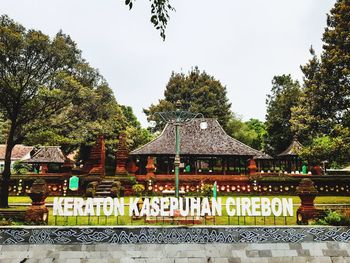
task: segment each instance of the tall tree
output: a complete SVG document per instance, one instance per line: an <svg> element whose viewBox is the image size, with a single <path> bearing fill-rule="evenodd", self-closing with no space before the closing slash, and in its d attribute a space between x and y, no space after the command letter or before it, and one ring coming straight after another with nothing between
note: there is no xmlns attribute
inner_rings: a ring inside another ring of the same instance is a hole
<svg viewBox="0 0 350 263"><path fill-rule="evenodd" d="M350 106L350 39L350 0L338 0L335 5L331 10L327 17L327 26L323 35L323 51L321 55L321 65L320 69L321 79L321 84L320 89L324 92L323 96L324 116L322 117L331 119L336 123L344 123L344 118L349 117Z"/></svg>
<svg viewBox="0 0 350 263"><path fill-rule="evenodd" d="M283 75L279 76L275 76L272 81L272 85L271 94L268 95L266 101L267 107L266 122L265 151L273 155L279 154L281 152L286 149L291 142L293 138L290 121L291 115L291 108L297 104L301 91L298 81L293 80L290 75Z"/></svg>
<svg viewBox="0 0 350 263"><path fill-rule="evenodd" d="M115 145L120 130L126 130L130 125L121 108L116 102L112 91L97 70L93 69L81 56L81 52L70 37L60 32L52 39L39 31L26 29L6 16L0 16L0 113L6 124L4 133L6 142L5 165L1 182L0 207L8 207L8 189L11 172L10 167L12 150L15 144L26 142L32 144L55 144L61 145L66 153L78 147L95 140L97 134L105 134L111 145Z"/></svg>
<svg viewBox="0 0 350 263"><path fill-rule="evenodd" d="M301 95L298 99L298 103L292 107L292 113L290 121L292 126L293 133L299 137L304 137L304 143L308 144L312 139L312 138L316 136L320 130L326 131L329 126L323 119L318 116L314 115L315 112L322 113L324 110L322 104L323 95L321 95L321 90L319 89L320 83L320 62L315 53L314 49L311 46L310 51L312 57L305 66L301 66L301 69L304 74L303 82L304 82Z"/></svg>
<svg viewBox="0 0 350 263"><path fill-rule="evenodd" d="M15 144L23 141L28 133L43 125L51 116L60 112L66 107L69 100L69 96L77 87L70 76L75 63L79 61L80 57L80 53L76 48L75 43L68 37L59 33L53 40L39 31L31 30L27 30L23 27L6 16L0 16L0 109L5 119L10 121L10 125L6 140L5 164L2 179L1 186L0 207L8 207L8 189L11 171L10 172L11 156L12 150Z"/></svg>
<svg viewBox="0 0 350 263"><path fill-rule="evenodd" d="M232 114L230 109L231 105L227 97L226 87L213 77L195 67L186 75L182 73L175 73L173 72L167 85L164 94L164 99L159 100L159 103L155 105L153 103L148 109L144 109L144 111L147 116L148 120L156 120L157 122L156 130L161 130L165 125L160 118L153 114L156 112L175 110L176 101L180 100L182 104L182 108L194 112L201 112L207 118L217 118L219 122L223 127L226 130Z"/></svg>
<svg viewBox="0 0 350 263"><path fill-rule="evenodd" d="M293 108L291 122L296 133L301 134L309 134L308 142L310 149L304 150L304 156L307 156L305 152L311 153L311 149L318 149L319 152L326 152L330 149L329 145L337 145L332 142L346 141L346 135L339 133L340 126L345 130L350 127L350 40L350 1L346 0L338 0L333 7L327 17L327 25L322 39L324 43L320 58L317 57L311 48L312 59L306 65L301 67L304 74L304 84L303 95L298 105ZM338 163L349 161L349 157L341 156L336 159ZM335 151L339 155L344 154L348 156L346 152L342 151ZM309 157L314 158L310 153ZM323 147L324 151L319 150Z"/></svg>
<svg viewBox="0 0 350 263"><path fill-rule="evenodd" d="M293 118L295 129L300 133L307 129L314 134L321 133L331 133L335 124L341 124L349 127L350 106L350 44L349 40L350 36L350 29L349 25L350 17L350 2L347 0L338 0L328 15L327 20L327 26L323 35L323 50L319 60L312 49L310 50L313 57L305 66L301 67L304 74L304 98L295 110L294 118Z"/></svg>

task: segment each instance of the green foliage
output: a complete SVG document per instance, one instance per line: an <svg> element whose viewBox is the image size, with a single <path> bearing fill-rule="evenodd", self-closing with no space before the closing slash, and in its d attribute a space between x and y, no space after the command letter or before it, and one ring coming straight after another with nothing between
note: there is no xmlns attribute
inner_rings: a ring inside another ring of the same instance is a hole
<svg viewBox="0 0 350 263"><path fill-rule="evenodd" d="M337 125L330 135L321 135L316 137L312 139L311 143L300 151L300 155L304 160L308 160L313 165L319 164L323 161L327 160L331 165L332 169L333 168L339 167L339 164L345 163L349 160L350 150L350 129L342 127L341 125Z"/></svg>
<svg viewBox="0 0 350 263"><path fill-rule="evenodd" d="M25 174L29 171L29 167L28 165L23 163L19 161L15 161L13 165L13 169L16 173L17 174Z"/></svg>
<svg viewBox="0 0 350 263"><path fill-rule="evenodd" d="M114 181L112 185L111 191L111 195L113 198L116 197L120 197L121 195L121 182L119 181Z"/></svg>
<svg viewBox="0 0 350 263"><path fill-rule="evenodd" d="M6 16L1 16L0 21L0 64L6 74L0 75L0 91L3 95L0 99L0 109L4 118L9 124L7 140L11 144L24 142L33 145L61 145L65 153L69 153L85 142L91 142L95 141L97 134L105 133L108 138L112 137L127 125L127 121L120 107L115 100L112 91L97 70L92 68L81 56L81 52L70 37L60 32L52 39L38 31L26 29Z"/></svg>
<svg viewBox="0 0 350 263"><path fill-rule="evenodd" d="M265 128L265 124L259 120L255 119L251 119L246 122L243 121L232 113L232 117L229 121L226 130L229 135L238 140L256 149L261 150L263 147L263 138L266 133Z"/></svg>
<svg viewBox="0 0 350 263"><path fill-rule="evenodd" d="M132 107L128 106L121 105L121 108L126 119L127 123L126 133L127 135L127 141L129 149L129 150L133 150L140 146L145 144L152 140L154 136L149 130L142 128L140 123L137 119L133 112Z"/></svg>
<svg viewBox="0 0 350 263"><path fill-rule="evenodd" d="M300 178L290 177L292 176L286 176L283 174L279 174L279 176L264 176L256 178L257 181L260 182L288 182L292 183L295 182L299 182L300 180Z"/></svg>
<svg viewBox="0 0 350 263"><path fill-rule="evenodd" d="M51 116L60 114L71 102L71 98L77 91L79 87L79 83L73 78L71 73L77 64L81 62L80 52L76 47L75 43L67 36L60 32L52 39L45 35L39 31L31 30L27 30L6 16L0 16L0 65L2 72L0 79L0 112L2 112L3 118L11 124L8 130L7 143L11 145L23 141L28 133L36 131L42 124L49 125Z"/></svg>
<svg viewBox="0 0 350 263"><path fill-rule="evenodd" d="M0 218L0 226L8 226L13 224L13 220L10 218L8 219L4 218Z"/></svg>
<svg viewBox="0 0 350 263"><path fill-rule="evenodd" d="M136 184L132 186L132 190L134 191L135 195L139 197L143 195L142 194L145 190L145 186L141 184Z"/></svg>
<svg viewBox="0 0 350 263"><path fill-rule="evenodd" d="M213 196L213 185L211 184L204 184L202 189L202 193L204 196L209 198Z"/></svg>
<svg viewBox="0 0 350 263"><path fill-rule="evenodd" d="M213 77L195 67L186 75L182 73L175 73L173 72L167 85L164 94L164 99L159 100L159 103L155 105L153 104L147 109L144 110L148 120L154 120L158 123L155 129L159 131L164 128L165 124L158 116L154 116L154 112L160 112L172 110L175 110L175 105L178 100L181 101L183 109L193 112L199 112L203 114L205 118L216 118L226 131L231 115L231 111L230 109L231 105L228 100L226 88L217 80Z"/></svg>
<svg viewBox="0 0 350 263"><path fill-rule="evenodd" d="M163 40L165 40L166 35L165 34L165 30L167 26L167 24L170 18L169 16L169 12L171 11L175 11L175 10L170 3L170 0L150 0L151 4L151 16L150 21L156 29L160 31L160 35ZM137 0L125 0L125 5L129 7L130 11L133 7L133 3Z"/></svg>
<svg viewBox="0 0 350 263"><path fill-rule="evenodd" d="M122 106L117 103L112 91L104 79L97 70L91 67L81 56L81 52L69 36L59 32L53 39L39 31L27 30L6 16L0 16L0 66L5 74L0 75L0 93L3 94L0 99L0 129L5 131L0 133L0 142L8 141L12 144L24 142L29 145L60 145L63 151L67 154L78 148L81 148L81 155L86 157L89 147L93 144L99 134L104 134L106 140L107 162L114 164L114 155L120 131L127 130L129 149L131 150L149 141L152 137L147 130L141 128L130 107Z"/></svg>
<svg viewBox="0 0 350 263"><path fill-rule="evenodd" d="M326 212L326 216L322 219L317 220L315 223L315 224L320 225L325 225L342 226L349 226L350 224L350 218L346 217L345 215L339 214L339 213L335 211L327 210Z"/></svg>
<svg viewBox="0 0 350 263"><path fill-rule="evenodd" d="M324 43L320 57L316 56L312 47L310 50L312 57L307 64L301 67L304 74L304 84L303 95L300 99L298 105L294 107L291 121L293 128L297 134L308 134L307 143L310 144L309 152L305 151L304 156L311 159L318 159L326 157L331 161L334 161L341 165L350 161L349 157L348 150L337 152L338 144L342 141L349 141L344 135L339 135L338 129L346 129L350 127L350 114L349 110L350 100L350 33L349 20L350 22L350 2L346 0L338 0L328 15L327 20L327 25L322 39ZM320 154L311 152L311 148L322 151ZM331 155L336 152L336 156Z"/></svg>
<svg viewBox="0 0 350 263"><path fill-rule="evenodd" d="M85 193L85 197L94 197L96 193L97 185L98 187L99 182L95 181L94 182L90 182L87 186Z"/></svg>
<svg viewBox="0 0 350 263"><path fill-rule="evenodd" d="M249 129L255 132L255 135L251 144L248 144L252 147L256 149L261 150L264 148L264 137L266 134L266 127L265 123L257 119L251 119L245 123L247 124L247 125Z"/></svg>
<svg viewBox="0 0 350 263"><path fill-rule="evenodd" d="M265 146L265 151L273 155L279 154L287 148L293 139L293 135L290 122L291 116L291 108L297 105L301 93L301 89L298 81L293 80L290 75L282 75L280 76L275 76L272 81L272 85L271 94L267 96L266 105L267 105L266 124Z"/></svg>
<svg viewBox="0 0 350 263"><path fill-rule="evenodd" d="M5 144L6 142L6 136L8 128L8 123L6 123L0 111L0 144Z"/></svg>

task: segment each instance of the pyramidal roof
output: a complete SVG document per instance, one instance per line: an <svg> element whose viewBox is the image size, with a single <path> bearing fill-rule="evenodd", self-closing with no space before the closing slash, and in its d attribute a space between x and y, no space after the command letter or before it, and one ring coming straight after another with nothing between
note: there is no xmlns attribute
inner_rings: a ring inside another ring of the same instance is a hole
<svg viewBox="0 0 350 263"><path fill-rule="evenodd" d="M287 148L287 149L278 155L278 156L282 157L283 156L297 156L299 155L298 152L300 150L304 147L303 146L295 137L292 142Z"/></svg>
<svg viewBox="0 0 350 263"><path fill-rule="evenodd" d="M25 161L27 163L64 163L66 158L65 157L62 151L59 146L42 146L44 147L40 147L38 151L32 156L32 158Z"/></svg>
<svg viewBox="0 0 350 263"><path fill-rule="evenodd" d="M190 123L180 126L180 155L223 155L246 156L255 157L261 159L272 159L269 155L252 148L245 144L227 135L226 133L216 119L205 119L207 123L207 129L200 129L200 124L204 119L194 119ZM132 155L175 155L175 125L167 124L161 134L157 138L135 150L130 153Z"/></svg>

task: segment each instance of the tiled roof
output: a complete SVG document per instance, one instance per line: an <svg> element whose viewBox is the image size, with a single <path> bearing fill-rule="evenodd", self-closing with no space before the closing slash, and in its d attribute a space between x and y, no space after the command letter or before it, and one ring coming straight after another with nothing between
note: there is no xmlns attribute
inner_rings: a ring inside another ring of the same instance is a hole
<svg viewBox="0 0 350 263"><path fill-rule="evenodd" d="M287 149L278 155L279 157L288 156L299 156L298 151L303 148L303 146L297 139L293 139L292 143L289 145Z"/></svg>
<svg viewBox="0 0 350 263"><path fill-rule="evenodd" d="M20 145L22 144L18 144L13 148L12 153L11 160L20 160L26 156L28 154L35 148L31 146ZM0 144L0 160L4 160L5 159L6 145L4 144Z"/></svg>
<svg viewBox="0 0 350 263"><path fill-rule="evenodd" d="M207 129L203 130L200 129L200 124L203 119L194 119L193 121L180 127L180 153L187 155L225 155L248 156L255 157L253 156L258 156L262 159L270 159L270 156L252 148L237 140L227 135L216 119L204 119L208 124ZM159 137L135 150L130 153L132 155L175 155L175 126L168 124L160 135Z"/></svg>
<svg viewBox="0 0 350 263"><path fill-rule="evenodd" d="M33 155L31 159L25 161L28 163L64 163L66 158L60 148L60 146L43 146Z"/></svg>

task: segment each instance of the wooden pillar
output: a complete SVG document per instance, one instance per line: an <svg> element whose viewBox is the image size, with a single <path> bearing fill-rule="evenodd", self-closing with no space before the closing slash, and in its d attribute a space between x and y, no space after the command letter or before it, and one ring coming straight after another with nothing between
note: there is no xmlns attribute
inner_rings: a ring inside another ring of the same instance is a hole
<svg viewBox="0 0 350 263"><path fill-rule="evenodd" d="M48 170L48 166L47 163L42 163L41 166L41 174L47 174Z"/></svg>
<svg viewBox="0 0 350 263"><path fill-rule="evenodd" d="M194 174L197 175L197 159L198 161L197 156L194 160Z"/></svg>
<svg viewBox="0 0 350 263"><path fill-rule="evenodd" d="M169 156L166 156L167 164L167 169L166 173L169 174L170 174L170 166L169 168L170 164L170 160Z"/></svg>
<svg viewBox="0 0 350 263"><path fill-rule="evenodd" d="M230 162L230 157L226 157L226 173L229 174L230 172L229 166Z"/></svg>
<svg viewBox="0 0 350 263"><path fill-rule="evenodd" d="M225 170L226 162L226 157L225 156L221 158L222 162L221 164L222 166L222 174L225 175L226 174Z"/></svg>

